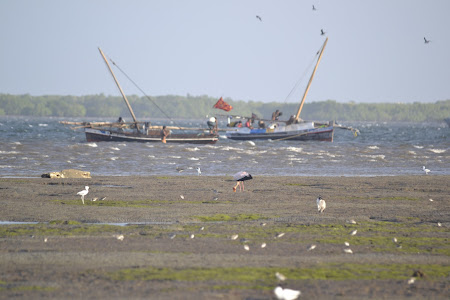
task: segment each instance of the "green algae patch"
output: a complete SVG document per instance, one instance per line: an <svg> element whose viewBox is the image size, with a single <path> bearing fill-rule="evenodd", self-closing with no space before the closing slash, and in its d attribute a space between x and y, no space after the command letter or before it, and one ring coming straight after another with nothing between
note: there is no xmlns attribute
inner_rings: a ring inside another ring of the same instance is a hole
<svg viewBox="0 0 450 300"><path fill-rule="evenodd" d="M231 221L248 221L264 219L266 218L258 214L242 214L231 216L233 215L219 214L215 214L217 215L207 216L193 216L193 218L197 219L203 222L210 222Z"/></svg>
<svg viewBox="0 0 450 300"><path fill-rule="evenodd" d="M450 271L450 266L432 265L398 264L351 264L343 263L341 264L333 263L331 264L319 264L314 267L303 268L245 267L221 268L186 268L182 269L168 268L156 268L152 267L144 268L136 268L124 269L106 274L107 278L118 281L132 281L137 280L150 281L154 280L163 281L211 282L219 282L233 284L244 284L255 285L255 283L261 288L264 286L271 286L276 283L275 273L279 272L285 275L290 280L385 280L395 279L398 280L410 278L416 270L421 270L425 275L427 280L440 280L445 279Z"/></svg>
<svg viewBox="0 0 450 300"><path fill-rule="evenodd" d="M135 230L136 226L132 226L120 227L112 225L92 225L84 224L80 225L54 224L31 224L33 225L24 224L22 225L10 225L0 226L0 237L30 236L83 236L98 235L114 233L123 233L127 231Z"/></svg>
<svg viewBox="0 0 450 300"><path fill-rule="evenodd" d="M8 292L23 292L32 291L47 292L51 292L56 290L56 288L43 286L37 286L17 285L10 285L6 283L0 283L0 291Z"/></svg>

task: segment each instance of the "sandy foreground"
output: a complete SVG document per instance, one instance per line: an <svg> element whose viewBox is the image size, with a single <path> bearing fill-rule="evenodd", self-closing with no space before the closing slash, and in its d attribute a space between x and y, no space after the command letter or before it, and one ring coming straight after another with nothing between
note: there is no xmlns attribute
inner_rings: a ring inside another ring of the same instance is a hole
<svg viewBox="0 0 450 300"><path fill-rule="evenodd" d="M245 183L245 191L233 193L232 188L235 183L230 177L200 176L99 177L80 179L0 178L0 221L41 222L37 224L20 224L0 225L0 299L68 299L275 299L273 290L277 285L301 291L300 299L450 299L450 200L450 176L423 175L386 177L257 177ZM84 205L76 194L86 185L91 188ZM323 213L318 213L316 199L320 194L328 206ZM282 282L275 275L276 271L288 278ZM132 223L126 226L110 223ZM104 201L90 199L106 197ZM346 253L343 249L351 249L353 253Z"/></svg>

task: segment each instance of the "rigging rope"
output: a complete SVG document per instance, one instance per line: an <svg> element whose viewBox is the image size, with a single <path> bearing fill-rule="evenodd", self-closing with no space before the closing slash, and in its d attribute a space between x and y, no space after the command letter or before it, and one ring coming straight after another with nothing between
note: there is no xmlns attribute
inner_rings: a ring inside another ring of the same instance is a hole
<svg viewBox="0 0 450 300"><path fill-rule="evenodd" d="M121 69L112 59L108 57L108 58L114 66L118 68L118 69L123 75L127 77L127 79L131 82L142 92L144 96L158 108L173 124L175 124L175 123L172 118L168 115L152 100L137 84Z"/></svg>
<svg viewBox="0 0 450 300"><path fill-rule="evenodd" d="M286 104L288 100L297 89L300 84L308 73L308 72L316 60L323 46L322 45L320 49L319 49L311 60L309 64L302 74L299 79L286 97L284 103L285 104Z"/></svg>

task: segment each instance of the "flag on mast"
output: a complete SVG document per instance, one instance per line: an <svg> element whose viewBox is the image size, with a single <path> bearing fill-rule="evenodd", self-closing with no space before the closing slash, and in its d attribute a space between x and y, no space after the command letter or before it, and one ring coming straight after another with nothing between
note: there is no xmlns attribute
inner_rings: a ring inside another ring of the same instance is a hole
<svg viewBox="0 0 450 300"><path fill-rule="evenodd" d="M221 97L213 107L214 108L220 109L224 110L228 112L228 111L232 110L233 107L224 101L222 97Z"/></svg>

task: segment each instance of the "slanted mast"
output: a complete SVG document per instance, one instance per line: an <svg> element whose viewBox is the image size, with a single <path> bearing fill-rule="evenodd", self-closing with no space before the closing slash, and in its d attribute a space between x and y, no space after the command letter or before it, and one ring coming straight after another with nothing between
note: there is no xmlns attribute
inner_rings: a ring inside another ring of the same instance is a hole
<svg viewBox="0 0 450 300"><path fill-rule="evenodd" d="M133 119L136 124L136 126L138 122L132 109L124 93L111 68L104 54L100 48L98 48L100 52L100 53L104 60L120 92L130 112Z"/></svg>
<svg viewBox="0 0 450 300"><path fill-rule="evenodd" d="M314 76L321 59L322 55L328 40L328 37L327 37L323 45L321 50L316 64L305 91L301 102L299 108L295 117L295 121L298 121L301 112L308 92Z"/></svg>

